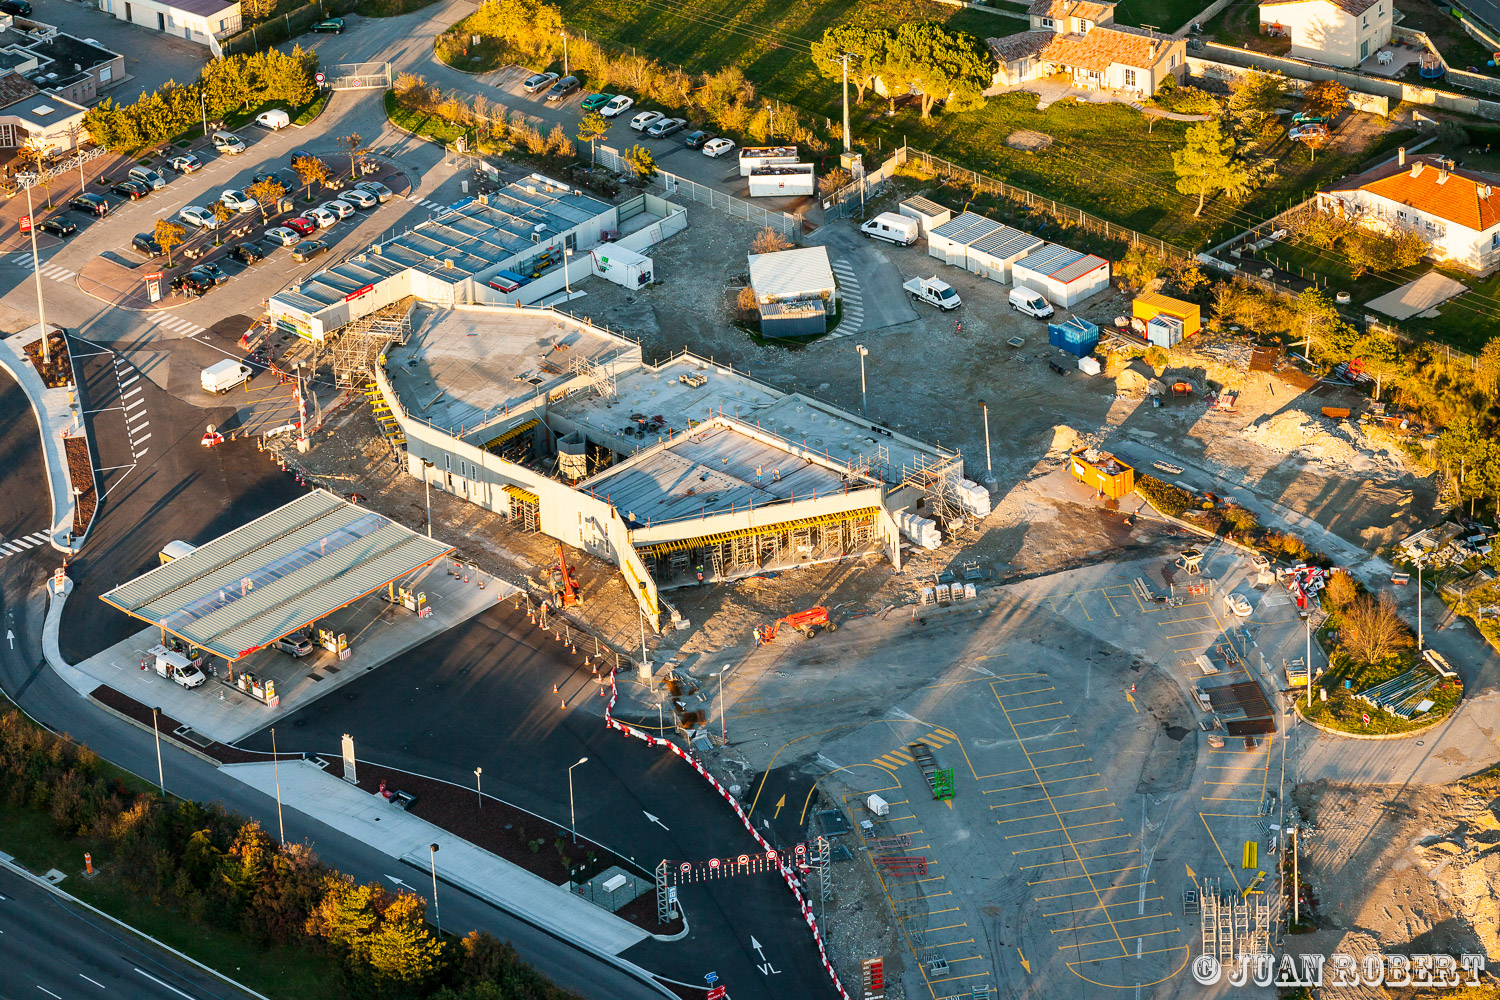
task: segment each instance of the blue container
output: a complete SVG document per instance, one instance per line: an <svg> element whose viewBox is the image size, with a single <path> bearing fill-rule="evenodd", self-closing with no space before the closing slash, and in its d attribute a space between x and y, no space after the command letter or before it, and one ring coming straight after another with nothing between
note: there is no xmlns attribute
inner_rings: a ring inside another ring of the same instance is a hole
<svg viewBox="0 0 1500 1000"><path fill-rule="evenodd" d="M1098 326L1078 317L1073 317L1061 323L1048 324L1049 344L1059 348L1076 357L1083 357L1092 353L1099 342Z"/></svg>

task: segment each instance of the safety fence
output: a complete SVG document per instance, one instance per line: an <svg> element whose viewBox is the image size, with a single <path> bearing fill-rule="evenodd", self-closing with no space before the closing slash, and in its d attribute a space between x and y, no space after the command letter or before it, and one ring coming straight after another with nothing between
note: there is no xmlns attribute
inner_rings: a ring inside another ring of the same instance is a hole
<svg viewBox="0 0 1500 1000"><path fill-rule="evenodd" d="M264 23L250 27L230 36L215 40L211 47L216 57L253 52L285 42L307 30L314 24L322 20L352 12L357 5L357 0L312 0L312 2L288 11Z"/></svg>
<svg viewBox="0 0 1500 1000"><path fill-rule="evenodd" d="M853 181L824 199L822 203L825 223L840 218L850 217L862 209L866 199L884 186L885 182L894 176L906 159L906 148L902 147L875 169L856 176Z"/></svg>
<svg viewBox="0 0 1500 1000"><path fill-rule="evenodd" d="M392 87L392 75L390 62L377 62L375 63L347 63L330 65L325 71L326 85L335 90L375 89L384 90Z"/></svg>
<svg viewBox="0 0 1500 1000"><path fill-rule="evenodd" d="M789 238L801 234L803 221L800 216L782 212L773 212L729 194L665 171L657 170L656 180L663 197L679 201L690 201L721 210L733 218L741 218L763 227L768 227ZM607 146L599 145L596 150L597 162L616 173L630 174L631 168L619 151Z"/></svg>

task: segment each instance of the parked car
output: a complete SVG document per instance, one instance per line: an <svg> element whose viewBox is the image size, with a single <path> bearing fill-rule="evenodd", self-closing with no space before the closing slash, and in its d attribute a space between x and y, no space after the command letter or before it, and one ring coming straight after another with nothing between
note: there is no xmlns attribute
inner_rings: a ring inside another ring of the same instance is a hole
<svg viewBox="0 0 1500 1000"><path fill-rule="evenodd" d="M622 94L613 97L609 100L599 109L602 116L608 118L613 118L630 109L634 103L633 98Z"/></svg>
<svg viewBox="0 0 1500 1000"><path fill-rule="evenodd" d="M278 131L291 125L291 118L285 110L271 110L257 115L255 119L256 124L273 131Z"/></svg>
<svg viewBox="0 0 1500 1000"><path fill-rule="evenodd" d="M323 203L317 207L331 213L336 216L338 220L342 220L353 215L355 210L351 203L341 200L331 200Z"/></svg>
<svg viewBox="0 0 1500 1000"><path fill-rule="evenodd" d="M207 293L214 285L212 278L196 271L191 271L179 275L171 280L171 289L190 295L202 295Z"/></svg>
<svg viewBox="0 0 1500 1000"><path fill-rule="evenodd" d="M306 636L299 634L290 634L274 642L274 648L296 658L300 658L308 655L312 652L313 646L311 642Z"/></svg>
<svg viewBox="0 0 1500 1000"><path fill-rule="evenodd" d="M315 228L325 228L335 225L339 220L337 214L324 207L320 206L306 210L302 213L301 217L312 223Z"/></svg>
<svg viewBox="0 0 1500 1000"><path fill-rule="evenodd" d="M586 96L581 103L581 109L585 111L593 111L598 110L603 106L614 99L615 95L600 93L596 93Z"/></svg>
<svg viewBox="0 0 1500 1000"><path fill-rule="evenodd" d="M1326 125L1321 123L1310 123L1302 125L1295 126L1288 131L1288 138L1294 141L1305 141L1311 139L1327 139L1329 131Z"/></svg>
<svg viewBox="0 0 1500 1000"><path fill-rule="evenodd" d="M734 149L735 145L734 141L727 138L719 138L708 141L704 146L702 150L704 155L712 158L716 158Z"/></svg>
<svg viewBox="0 0 1500 1000"><path fill-rule="evenodd" d="M149 168L142 166L134 166L127 173L128 178L142 183L152 190L158 190L166 187L166 181L160 174Z"/></svg>
<svg viewBox="0 0 1500 1000"><path fill-rule="evenodd" d="M247 195L242 191L235 189L227 189L222 192L220 200L230 209L242 214L253 212L259 208L259 204L256 199Z"/></svg>
<svg viewBox="0 0 1500 1000"><path fill-rule="evenodd" d="M60 238L66 238L77 231L77 226L59 216L54 216L40 223L38 227L42 231Z"/></svg>
<svg viewBox="0 0 1500 1000"><path fill-rule="evenodd" d="M547 91L545 98L548 102L554 102L562 100L579 88L580 82L577 77L570 75L557 80Z"/></svg>
<svg viewBox="0 0 1500 1000"><path fill-rule="evenodd" d="M153 235L149 233L139 233L133 238L131 246L133 250L149 258L153 258L162 255L163 251Z"/></svg>
<svg viewBox="0 0 1500 1000"><path fill-rule="evenodd" d="M293 229L286 226L279 226L266 231L265 237L274 243L283 247L293 246L301 240L301 235Z"/></svg>
<svg viewBox="0 0 1500 1000"><path fill-rule="evenodd" d="M1298 112L1293 116L1292 121L1293 125L1316 124L1326 124L1330 120L1329 116L1310 112Z"/></svg>
<svg viewBox="0 0 1500 1000"><path fill-rule="evenodd" d="M218 263L206 263L191 268L191 273L199 274L207 278L215 285L223 284L229 280L229 275Z"/></svg>
<svg viewBox="0 0 1500 1000"><path fill-rule="evenodd" d="M339 201L345 202L359 209L370 209L375 207L380 203L376 195L359 187L353 187L341 193Z"/></svg>
<svg viewBox="0 0 1500 1000"><path fill-rule="evenodd" d="M292 151L288 157L288 165L294 168L297 161L301 159L320 159L309 151L300 148Z"/></svg>
<svg viewBox="0 0 1500 1000"><path fill-rule="evenodd" d="M143 183L133 180L126 180L111 185L110 192L132 201L140 199L150 193L150 189Z"/></svg>
<svg viewBox="0 0 1500 1000"><path fill-rule="evenodd" d="M67 206L71 209L98 217L103 217L109 213L112 206L103 196L91 193L83 193L70 199Z"/></svg>
<svg viewBox="0 0 1500 1000"><path fill-rule="evenodd" d="M335 17L317 22L311 26L310 30L315 33L326 33L341 34L345 31L346 25L342 17Z"/></svg>
<svg viewBox="0 0 1500 1000"><path fill-rule="evenodd" d="M683 145L689 149L701 149L710 141L714 138L712 134L702 130L698 130L685 134L682 138Z"/></svg>
<svg viewBox="0 0 1500 1000"><path fill-rule="evenodd" d="M661 138L677 132L686 126L686 120L681 118L663 118L651 124L646 130L647 135L652 138Z"/></svg>
<svg viewBox="0 0 1500 1000"><path fill-rule="evenodd" d="M558 77L557 73L548 71L534 74L526 79L523 83L523 89L527 94L535 93L551 85Z"/></svg>
<svg viewBox="0 0 1500 1000"><path fill-rule="evenodd" d="M178 211L178 219L196 228L211 230L218 228L220 224L218 220L209 209L199 206L187 206Z"/></svg>
<svg viewBox="0 0 1500 1000"><path fill-rule="evenodd" d="M241 138L232 132L219 131L212 135L212 144L218 152L230 155L237 155L246 151L247 146Z"/></svg>
<svg viewBox="0 0 1500 1000"><path fill-rule="evenodd" d="M316 223L301 216L293 216L283 221L283 228L291 229L300 236L305 237L315 232L318 227Z"/></svg>
<svg viewBox="0 0 1500 1000"><path fill-rule="evenodd" d="M25 0L0 0L0 12L16 16L29 17L33 14L33 9L31 4Z"/></svg>
<svg viewBox="0 0 1500 1000"><path fill-rule="evenodd" d="M229 256L247 265L253 264L265 258L265 253L254 243L247 242L236 245L230 252Z"/></svg>
<svg viewBox="0 0 1500 1000"><path fill-rule="evenodd" d="M646 111L638 114L632 118L629 124L630 128L637 131L643 131L658 121L665 117L661 112L653 111Z"/></svg>
<svg viewBox="0 0 1500 1000"><path fill-rule="evenodd" d="M376 181L361 181L354 185L354 189L364 191L374 196L381 203L388 201L393 195L391 189L383 183Z"/></svg>
<svg viewBox="0 0 1500 1000"><path fill-rule="evenodd" d="M329 249L329 245L322 241L315 240L301 243L292 251L293 259L299 262L305 262L310 260Z"/></svg>
<svg viewBox="0 0 1500 1000"><path fill-rule="evenodd" d="M202 161L194 153L183 153L169 160L168 166L179 174L186 174L194 172L202 168Z"/></svg>

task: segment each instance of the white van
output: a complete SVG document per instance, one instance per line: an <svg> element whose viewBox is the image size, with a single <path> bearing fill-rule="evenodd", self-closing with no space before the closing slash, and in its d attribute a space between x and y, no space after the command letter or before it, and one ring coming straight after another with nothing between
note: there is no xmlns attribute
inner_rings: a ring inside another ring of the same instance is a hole
<svg viewBox="0 0 1500 1000"><path fill-rule="evenodd" d="M919 236L919 225L918 220L892 213L881 213L859 227L862 233L872 238L888 241L903 246L909 246L915 243Z"/></svg>
<svg viewBox="0 0 1500 1000"><path fill-rule="evenodd" d="M134 166L128 172L128 178L144 184L151 190L158 190L164 188L166 183L163 177L152 169L142 166Z"/></svg>
<svg viewBox="0 0 1500 1000"><path fill-rule="evenodd" d="M201 377L201 384L204 390L216 394L221 394L249 380L252 373L248 366L230 359L226 359L202 370Z"/></svg>
<svg viewBox="0 0 1500 1000"><path fill-rule="evenodd" d="M154 669L159 676L170 679L184 688L191 689L198 687L205 683L207 678L201 669L202 658L193 660L162 645L157 645L148 650L148 655L154 659Z"/></svg>
<svg viewBox="0 0 1500 1000"><path fill-rule="evenodd" d="M1012 288L1009 294L1009 303L1012 309L1035 318L1045 318L1054 314L1054 308L1039 292L1020 286Z"/></svg>
<svg viewBox="0 0 1500 1000"><path fill-rule="evenodd" d="M283 110L270 110L257 115L255 119L256 124L272 131L277 131L290 125L291 121L287 112Z"/></svg>

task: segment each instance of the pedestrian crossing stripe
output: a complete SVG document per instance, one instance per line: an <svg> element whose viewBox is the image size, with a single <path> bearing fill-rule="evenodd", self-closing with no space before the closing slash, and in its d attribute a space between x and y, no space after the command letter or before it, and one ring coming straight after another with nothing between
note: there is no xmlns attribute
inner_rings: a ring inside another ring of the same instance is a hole
<svg viewBox="0 0 1500 1000"><path fill-rule="evenodd" d="M890 768L897 768L913 762L914 758L904 749L898 748L873 759L871 763ZM921 742L933 747L941 747L958 740L957 735L943 728L936 728L920 738Z"/></svg>

